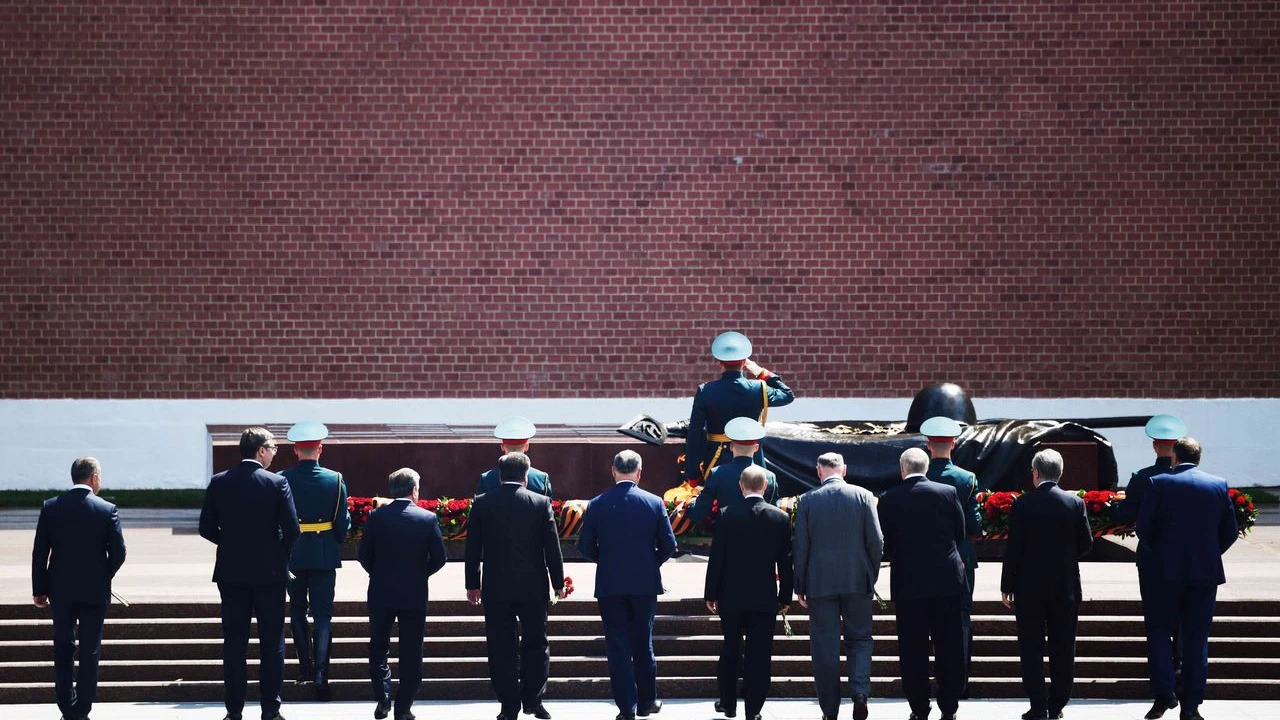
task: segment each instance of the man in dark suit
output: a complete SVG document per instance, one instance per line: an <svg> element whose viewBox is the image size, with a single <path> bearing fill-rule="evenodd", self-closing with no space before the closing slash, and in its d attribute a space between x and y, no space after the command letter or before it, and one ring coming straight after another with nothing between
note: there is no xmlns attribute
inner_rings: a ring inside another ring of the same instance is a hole
<svg viewBox="0 0 1280 720"><path fill-rule="evenodd" d="M547 621L551 590L565 598L563 566L559 539L549 498L529 491L525 485L530 463L527 456L519 452L504 454L497 465L503 482L497 490L476 497L469 516L465 558L465 578L468 600L473 604L483 604L491 682L502 708L498 720L514 720L521 710L542 720L552 717L542 703L550 668Z"/></svg>
<svg viewBox="0 0 1280 720"><path fill-rule="evenodd" d="M930 712L928 659L930 640L934 647L938 700L943 720L954 720L964 683L962 621L963 596L968 590L958 547L966 535L963 512L954 488L926 479L929 458L919 447L906 450L899 459L902 482L884 493L879 504L879 518L884 537L884 556L890 560L891 593L895 608L903 689L910 705L912 720L925 720Z"/></svg>
<svg viewBox="0 0 1280 720"><path fill-rule="evenodd" d="M299 465L281 473L288 481L298 515L301 534L291 553L289 566L292 577L288 584L292 635L300 666L299 683L315 682L316 700L327 701L331 698L328 687L329 665L332 636L332 618L337 568L341 567L340 546L345 541L350 524L346 490L341 473L320 466L319 461L329 429L320 422L303 421L290 428L288 437L299 460ZM307 619L308 609L314 620L314 653Z"/></svg>
<svg viewBox="0 0 1280 720"><path fill-rule="evenodd" d="M359 546L359 562L369 574L367 597L370 619L369 669L376 703L374 718L385 719L391 707L391 674L388 664L392 623L399 621L399 685L394 704L395 720L412 720L411 707L422 678L423 643L428 596L428 579L446 564L445 549L437 515L415 505L419 496L419 474L404 467L388 477L390 495L394 500L371 513Z"/></svg>
<svg viewBox="0 0 1280 720"><path fill-rule="evenodd" d="M718 663L719 699L716 710L732 718L736 711L740 659L747 720L758 720L769 690L772 649L777 614L786 614L791 604L793 581L791 523L788 515L764 500L767 483L765 469L753 465L741 471L738 483L744 501L727 508L717 523L705 579L704 598L709 611L720 615L724 642ZM745 631L745 655L740 646Z"/></svg>
<svg viewBox="0 0 1280 720"><path fill-rule="evenodd" d="M1030 709L1022 715L1023 720L1042 720L1062 717L1062 710L1071 698L1077 621L1081 592L1079 560L1092 547L1092 534L1083 500L1075 494L1061 490L1057 485L1063 469L1062 457L1056 450L1046 449L1037 453L1032 460L1032 478L1036 488L1018 498L1011 512L1001 583L1004 605L1015 610L1023 685L1030 702ZM1046 695L1042 660L1046 649L1047 634L1051 684Z"/></svg>
<svg viewBox="0 0 1280 720"><path fill-rule="evenodd" d="M883 537L876 512L876 498L866 489L844 482L845 460L838 453L826 453L818 457L816 467L820 486L801 495L796 511L795 530L795 585L801 605L809 610L811 651L817 697L824 720L837 720L841 700L840 681L840 654L842 631L848 654L849 678L854 720L867 720L873 643L872 630L872 602L883 553Z"/></svg>
<svg viewBox="0 0 1280 720"><path fill-rule="evenodd" d="M586 559L597 563L595 592L604 628L612 692L619 711L617 720L630 720L659 712L662 702L657 698L656 669L652 634L658 594L664 593L660 566L675 553L675 539L662 499L637 487L641 473L641 457L633 451L625 450L615 456L612 469L614 487L591 500L583 516L577 548Z"/></svg>
<svg viewBox="0 0 1280 720"><path fill-rule="evenodd" d="M495 426L494 435L500 442L500 447L504 455L515 452L528 454L531 440L536 434L536 426L525 417L516 416L503 420ZM527 475L526 490L551 498L553 493L549 474L531 466ZM501 484L500 470L495 467L481 474L475 495L480 495L496 490Z"/></svg>
<svg viewBox="0 0 1280 720"><path fill-rule="evenodd" d="M208 486L198 525L201 536L218 546L213 577L219 588L224 642L223 655L226 720L241 720L247 689L246 654L252 617L257 616L260 651L260 700L263 720L279 720L280 694L283 681L285 593L290 553L301 531L287 479L268 470L277 452L276 440L266 428L252 427L243 431L238 448L243 459L238 466L213 476Z"/></svg>
<svg viewBox="0 0 1280 720"><path fill-rule="evenodd" d="M1154 476L1141 506L1136 528L1140 540L1150 545L1159 580L1148 609L1148 654L1152 688L1156 701L1146 718L1157 719L1179 702L1174 694L1171 636L1175 627L1181 630L1183 689L1181 717L1188 720L1200 720L1198 709L1203 700L1207 676L1208 640L1218 585L1226 582L1221 556L1238 538L1238 528L1226 481L1198 469L1202 449L1195 439L1184 436L1174 444L1175 467L1168 473Z"/></svg>
<svg viewBox="0 0 1280 720"><path fill-rule="evenodd" d="M38 608L53 607L55 695L64 720L87 720L96 695L97 675L103 625L111 594L111 581L125 560L126 551L116 506L97 497L101 480L100 463L91 456L74 460L71 470L73 488L43 504L38 520L32 555L33 604ZM79 673L75 672L73 659L77 651L78 637Z"/></svg>

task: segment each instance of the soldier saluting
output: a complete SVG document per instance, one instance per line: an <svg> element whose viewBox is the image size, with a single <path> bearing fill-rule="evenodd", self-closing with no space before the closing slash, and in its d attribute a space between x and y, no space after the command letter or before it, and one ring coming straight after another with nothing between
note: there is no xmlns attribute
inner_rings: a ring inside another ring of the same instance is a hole
<svg viewBox="0 0 1280 720"><path fill-rule="evenodd" d="M794 393L778 376L751 360L752 346L748 338L737 332L726 332L717 336L711 346L712 356L720 363L723 372L719 379L700 385L694 397L686 441L685 481L693 487L704 481L715 466L731 457L730 440L725 434L725 426L731 419L739 417L758 418L762 425L767 421L767 408L784 406L794 401ZM755 464L763 465L763 454L758 452Z"/></svg>

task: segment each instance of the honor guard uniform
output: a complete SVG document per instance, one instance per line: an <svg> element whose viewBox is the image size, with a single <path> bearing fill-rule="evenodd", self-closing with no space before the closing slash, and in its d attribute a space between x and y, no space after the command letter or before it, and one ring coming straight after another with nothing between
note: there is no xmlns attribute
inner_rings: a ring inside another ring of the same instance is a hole
<svg viewBox="0 0 1280 720"><path fill-rule="evenodd" d="M972 538L982 536L982 516L977 500L978 485L976 475L952 463L950 457L956 438L963 432L960 424L954 419L943 416L934 416L921 423L920 432L927 437L931 459L926 473L927 479L954 487L963 511L966 536L957 548L964 564L968 591L963 599L962 616L966 680L971 661L973 632L971 619L976 567L979 563Z"/></svg>
<svg viewBox="0 0 1280 720"><path fill-rule="evenodd" d="M709 475L693 506L685 516L695 526L711 513L713 502L717 502L717 514L722 513L729 507L744 501L738 481L742 471L754 464L753 459L758 452L761 439L765 437L765 429L758 421L749 417L737 417L725 424L725 435L730 439L731 459L716 466ZM766 502L776 506L779 492L775 473L765 470L767 482L763 497Z"/></svg>
<svg viewBox="0 0 1280 720"><path fill-rule="evenodd" d="M515 416L502 421L495 428L493 437L498 438L504 455L513 452L527 453L529 448L529 440L536 435L536 426L524 417ZM552 488L549 476L546 472L530 467L527 474L527 490L552 498ZM495 468L481 474L476 496L498 489L501 484L499 469Z"/></svg>
<svg viewBox="0 0 1280 720"><path fill-rule="evenodd" d="M1128 525L1136 523L1144 496L1151 486L1153 477L1170 472L1173 467L1173 448L1176 442L1187 434L1186 424L1175 416L1168 414L1160 414L1152 417L1145 426L1145 433L1152 441L1152 447L1156 455L1154 464L1133 472L1125 489L1125 498L1118 505L1114 517L1116 524ZM1148 610L1160 592L1161 578L1159 562L1150 545L1139 538L1135 558L1138 573L1140 596L1143 602L1144 619L1149 627L1151 614ZM1173 664L1176 680L1175 684L1180 686L1181 676L1180 640L1175 628L1174 635L1171 639L1173 650Z"/></svg>
<svg viewBox="0 0 1280 720"><path fill-rule="evenodd" d="M794 392L778 376L751 361L752 346L748 338L737 332L725 332L716 337L711 346L712 356L721 363L723 373L719 379L700 385L695 394L687 432L685 455L685 481L693 487L706 480L715 466L729 457L727 450L730 439L725 433L725 426L731 419L741 417L756 418L762 426L766 421L769 407L781 407L795 400ZM754 375L756 379L744 378L744 370ZM759 454L755 462L763 466L763 455Z"/></svg>
<svg viewBox="0 0 1280 720"><path fill-rule="evenodd" d="M332 638L332 620L336 570L341 564L339 548L346 538L350 525L346 490L341 473L321 467L318 463L328 431L325 425L314 421L305 421L292 426L287 435L300 461L298 465L281 473L289 483L299 520L301 534L292 551L289 565L291 578L288 583L292 635L300 666L299 682L316 682L316 699L329 700L328 681ZM308 609L314 621L314 635L308 627Z"/></svg>
<svg viewBox="0 0 1280 720"><path fill-rule="evenodd" d="M1173 466L1173 447L1177 440L1186 435L1187 429L1185 423L1175 416L1168 414L1160 414L1152 417L1145 426L1145 433L1151 439L1156 458L1153 465L1143 468L1133 473L1125 489L1125 499L1119 504L1115 516L1115 521L1120 524L1131 524L1136 522L1142 499L1154 476L1168 472ZM1144 565L1144 544L1139 542L1138 553L1136 558L1140 573ZM1149 547L1145 549L1149 554Z"/></svg>

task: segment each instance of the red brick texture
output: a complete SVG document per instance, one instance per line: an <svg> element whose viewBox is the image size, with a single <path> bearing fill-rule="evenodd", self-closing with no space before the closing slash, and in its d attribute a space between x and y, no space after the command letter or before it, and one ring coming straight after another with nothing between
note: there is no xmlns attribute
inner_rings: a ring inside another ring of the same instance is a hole
<svg viewBox="0 0 1280 720"><path fill-rule="evenodd" d="M930 381L955 380L978 396L1239 397L1280 396L1280 14L1276 2L903 2L668 0L498 2L46 0L4 3L0 25L0 398L681 396L715 373L706 351L716 332L738 328L756 341L758 360L782 373L802 396L908 396Z"/></svg>

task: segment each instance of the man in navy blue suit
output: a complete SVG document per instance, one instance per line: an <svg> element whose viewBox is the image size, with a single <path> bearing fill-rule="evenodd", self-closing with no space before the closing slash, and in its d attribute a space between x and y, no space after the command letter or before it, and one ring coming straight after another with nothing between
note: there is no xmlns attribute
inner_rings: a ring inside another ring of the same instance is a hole
<svg viewBox="0 0 1280 720"><path fill-rule="evenodd" d="M64 720L87 720L96 695L97 673L104 619L111 592L111 581L125 560L126 551L116 506L97 497L101 480L101 466L95 458L83 457L74 461L71 470L73 488L43 504L38 521L34 543L32 572L33 602L38 609L52 606L54 637L55 696ZM73 660L79 637L79 672L75 673Z"/></svg>
<svg viewBox="0 0 1280 720"><path fill-rule="evenodd" d="M1207 676L1208 640L1218 585L1226 582L1221 556L1238 538L1238 529L1226 481L1198 469L1202 449L1195 439L1183 436L1173 447L1175 466L1169 472L1152 477L1139 511L1136 530L1140 540L1150 546L1158 578L1152 597L1147 598L1149 676L1156 702L1145 717L1153 720L1176 706L1171 640L1175 626L1181 631L1183 690L1181 717L1188 720L1199 720Z"/></svg>
<svg viewBox="0 0 1280 720"><path fill-rule="evenodd" d="M930 711L930 688L928 666L930 640L934 648L938 702L944 720L954 720L965 681L963 661L964 650L962 620L963 597L968 587L958 547L967 535L964 516L955 488L926 479L930 459L922 449L910 448L900 458L901 483L886 491L880 500L878 512L884 539L884 557L890 561L891 596L894 601L903 691L909 702L912 720L926 720Z"/></svg>
<svg viewBox="0 0 1280 720"><path fill-rule="evenodd" d="M1144 427L1146 435L1152 439L1152 446L1155 456L1153 464L1133 472L1125 489L1125 497L1114 510L1113 522L1120 525L1132 525L1136 523L1144 497L1153 477L1166 473L1173 468L1173 447L1177 440L1188 434L1185 423L1174 415L1160 414L1152 417ZM1150 547L1140 539L1137 546L1135 557L1146 632L1151 633L1149 608L1160 601L1155 596L1160 590L1159 574L1156 560ZM1181 691L1180 654L1181 641L1175 626L1171 643L1176 690ZM1154 712L1158 711L1161 716L1168 707L1163 698L1156 698Z"/></svg>
<svg viewBox="0 0 1280 720"><path fill-rule="evenodd" d="M388 661L392 623L399 620L399 666L400 682L394 705L396 720L412 720L411 706L422 679L423 643L428 596L428 579L446 564L445 549L437 515L415 505L419 496L419 474L404 467L387 478L392 502L377 509L369 517L359 547L359 562L369 574L368 597L370 620L369 670L376 702L374 717L380 720L386 718L391 707L391 676Z"/></svg>
<svg viewBox="0 0 1280 720"><path fill-rule="evenodd" d="M199 524L200 535L217 546L213 580L219 587L224 641L223 655L226 720L241 720L247 689L246 655L252 615L257 617L260 649L260 699L263 720L280 720L280 693L283 682L285 594L290 553L301 531L288 481L283 476L268 471L277 450L275 439L265 428L251 427L243 432L238 445L242 460L238 466L213 476L207 489Z"/></svg>
<svg viewBox="0 0 1280 720"><path fill-rule="evenodd" d="M589 560L597 563L595 595L598 601L604 628L612 691L619 713L616 720L630 720L659 712L662 702L657 698L656 669L652 633L658 595L664 591L659 567L675 553L676 542L663 502L658 496L640 489L641 457L633 451L625 450L615 455L612 471L614 487L592 499L584 513L577 548Z"/></svg>
<svg viewBox="0 0 1280 720"><path fill-rule="evenodd" d="M561 598L566 596L561 549L549 498L526 489L530 460L524 453L512 452L499 458L500 487L477 497L469 514L465 556L465 581L468 599L473 604L483 603L491 683L502 708L498 720L515 720L520 710L541 720L548 720L551 716L542 703L550 668L547 621L551 590Z"/></svg>

